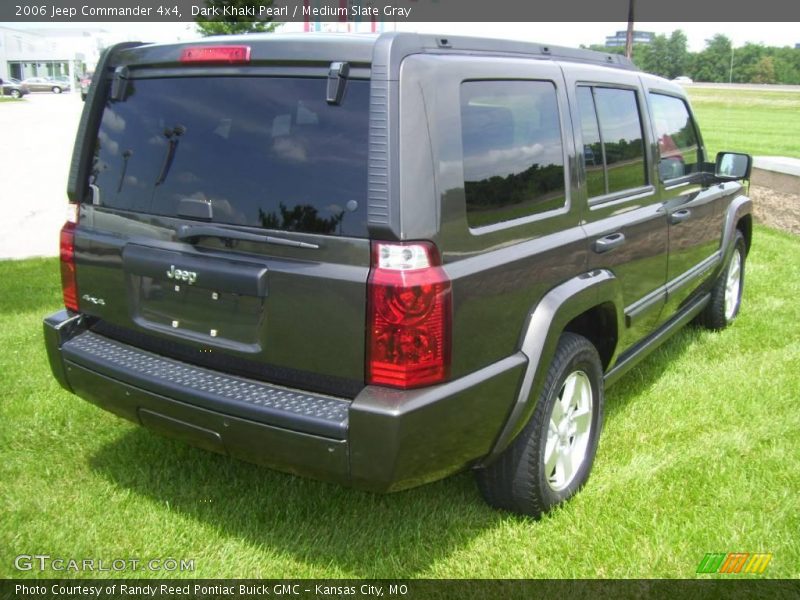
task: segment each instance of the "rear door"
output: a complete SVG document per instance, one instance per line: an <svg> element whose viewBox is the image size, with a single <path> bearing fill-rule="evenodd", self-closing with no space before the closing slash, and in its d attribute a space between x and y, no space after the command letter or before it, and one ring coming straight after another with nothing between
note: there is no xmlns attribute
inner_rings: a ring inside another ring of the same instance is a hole
<svg viewBox="0 0 800 600"><path fill-rule="evenodd" d="M365 303L370 254L366 223L369 81L351 80L340 106L326 103L326 79L309 77L218 76L160 70L156 77L131 75L105 103L97 135L76 237L77 276L81 310L93 316L96 331L164 354L217 369L307 389L352 397L363 387Z"/></svg>
<svg viewBox="0 0 800 600"><path fill-rule="evenodd" d="M589 267L610 269L620 281L626 321L620 347L624 350L651 332L664 305L668 242L665 212L653 182L649 129L643 125L647 122L647 106L635 74L600 68L576 66L565 70L570 81L577 147L583 163L582 189L587 203L584 222L590 245Z"/></svg>

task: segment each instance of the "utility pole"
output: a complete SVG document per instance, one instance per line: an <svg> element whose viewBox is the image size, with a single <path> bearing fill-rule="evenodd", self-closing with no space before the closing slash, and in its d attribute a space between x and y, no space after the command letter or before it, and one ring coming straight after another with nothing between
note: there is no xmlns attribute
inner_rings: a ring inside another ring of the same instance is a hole
<svg viewBox="0 0 800 600"><path fill-rule="evenodd" d="M731 43L731 58L730 62L729 79L729 84L732 83L732 77L734 61L734 50L733 43Z"/></svg>
<svg viewBox="0 0 800 600"><path fill-rule="evenodd" d="M628 21L627 31L626 38L626 44L625 55L628 59L632 59L633 34L634 30L634 8L635 0L629 0Z"/></svg>

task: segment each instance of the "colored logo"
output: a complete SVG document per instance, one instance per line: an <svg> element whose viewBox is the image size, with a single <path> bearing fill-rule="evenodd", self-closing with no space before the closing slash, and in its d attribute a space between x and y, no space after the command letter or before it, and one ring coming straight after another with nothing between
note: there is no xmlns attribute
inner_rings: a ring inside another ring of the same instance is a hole
<svg viewBox="0 0 800 600"><path fill-rule="evenodd" d="M710 573L733 574L745 573L762 574L766 569L772 557L772 553L707 553L699 563L696 573Z"/></svg>

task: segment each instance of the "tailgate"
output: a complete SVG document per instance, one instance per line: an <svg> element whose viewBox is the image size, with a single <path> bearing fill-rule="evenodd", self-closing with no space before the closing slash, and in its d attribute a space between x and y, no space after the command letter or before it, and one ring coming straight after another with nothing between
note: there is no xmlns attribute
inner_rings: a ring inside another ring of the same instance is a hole
<svg viewBox="0 0 800 600"><path fill-rule="evenodd" d="M74 241L81 311L95 317L94 328L101 333L164 355L223 371L351 398L364 386L365 304L370 255L366 224L368 81L349 81L345 100L339 106L326 103L326 79L266 77L133 77L105 103L87 181L88 197L82 202Z"/></svg>

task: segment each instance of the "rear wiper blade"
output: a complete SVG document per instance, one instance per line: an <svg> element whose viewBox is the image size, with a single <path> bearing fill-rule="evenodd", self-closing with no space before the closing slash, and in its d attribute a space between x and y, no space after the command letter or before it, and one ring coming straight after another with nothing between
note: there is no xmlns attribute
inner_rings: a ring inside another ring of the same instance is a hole
<svg viewBox="0 0 800 600"><path fill-rule="evenodd" d="M177 232L177 239L183 241L187 241L204 237L213 237L228 240L245 241L285 246L299 248L318 249L319 245L288 239L239 231L211 225L183 225L178 228Z"/></svg>
<svg viewBox="0 0 800 600"><path fill-rule="evenodd" d="M186 133L186 126L178 125L172 129L166 129L164 135L168 142L168 146L166 155L157 179L154 186L160 186L166 179L173 162L181 136Z"/></svg>

